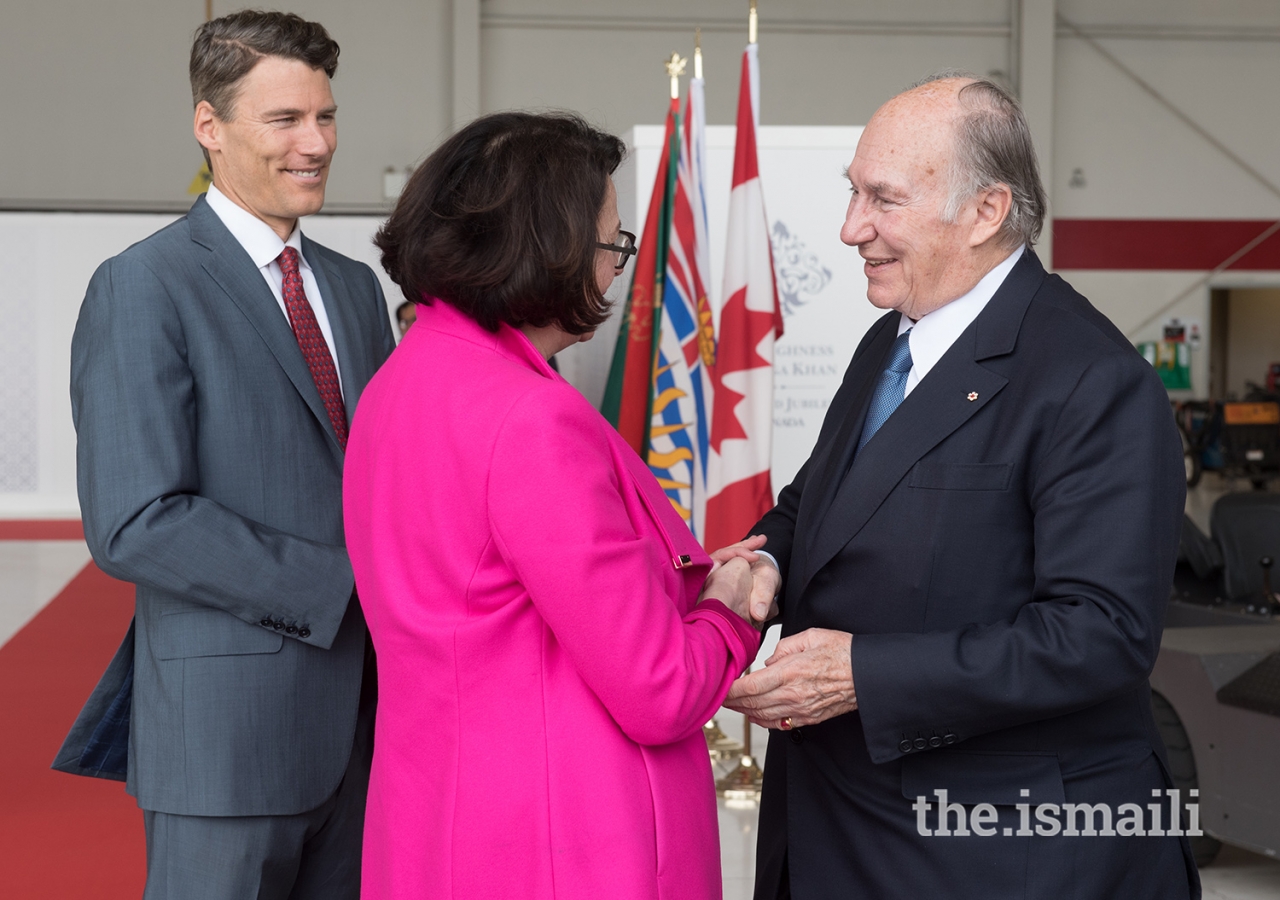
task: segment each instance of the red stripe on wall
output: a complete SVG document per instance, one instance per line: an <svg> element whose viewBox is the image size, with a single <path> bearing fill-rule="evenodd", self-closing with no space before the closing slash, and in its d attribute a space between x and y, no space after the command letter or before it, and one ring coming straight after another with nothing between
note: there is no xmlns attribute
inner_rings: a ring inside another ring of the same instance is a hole
<svg viewBox="0 0 1280 900"><path fill-rule="evenodd" d="M0 520L0 540L84 540L83 526L81 520Z"/></svg>
<svg viewBox="0 0 1280 900"><path fill-rule="evenodd" d="M1275 223L1273 220L1142 220L1116 219L1054 219L1053 224L1053 262L1056 269L1132 270L1213 270ZM1231 266L1229 270L1280 270L1280 231L1268 238Z"/></svg>

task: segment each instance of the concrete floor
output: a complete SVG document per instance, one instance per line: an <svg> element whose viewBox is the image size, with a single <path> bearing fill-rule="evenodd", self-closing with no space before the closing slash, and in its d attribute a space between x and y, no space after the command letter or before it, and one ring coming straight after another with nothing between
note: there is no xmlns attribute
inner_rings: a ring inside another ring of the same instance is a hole
<svg viewBox="0 0 1280 900"><path fill-rule="evenodd" d="M1244 479L1223 479L1217 473L1211 472L1203 475L1199 484L1194 488L1188 490L1185 511L1206 535L1210 533L1209 521L1213 503L1226 493L1246 491L1250 490L1250 484Z"/></svg>
<svg viewBox="0 0 1280 900"><path fill-rule="evenodd" d="M84 541L0 541L0 647L5 643L49 602L91 559Z"/></svg>

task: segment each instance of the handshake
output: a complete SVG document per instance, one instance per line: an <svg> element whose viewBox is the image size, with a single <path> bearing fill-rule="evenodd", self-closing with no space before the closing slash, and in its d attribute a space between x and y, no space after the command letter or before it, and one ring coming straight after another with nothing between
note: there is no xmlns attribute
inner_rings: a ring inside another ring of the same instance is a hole
<svg viewBox="0 0 1280 900"><path fill-rule="evenodd" d="M732 685L724 705L763 727L785 730L816 724L858 709L850 655L852 636L848 633L820 628L812 628L782 639L761 670L743 675ZM775 600L782 580L776 564L760 552L767 540L764 535L756 535L710 554L715 564L699 598L716 598L759 630L779 613Z"/></svg>
<svg viewBox="0 0 1280 900"><path fill-rule="evenodd" d="M759 630L778 613L775 599L780 587L780 573L776 565L768 557L757 552L765 545L767 538L762 535L752 535L745 540L718 550L711 554L714 565L705 583L699 599L716 598Z"/></svg>

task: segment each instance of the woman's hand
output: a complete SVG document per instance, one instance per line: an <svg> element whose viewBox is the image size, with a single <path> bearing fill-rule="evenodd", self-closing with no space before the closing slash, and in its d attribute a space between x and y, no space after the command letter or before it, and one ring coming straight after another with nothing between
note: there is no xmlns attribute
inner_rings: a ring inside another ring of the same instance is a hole
<svg viewBox="0 0 1280 900"><path fill-rule="evenodd" d="M744 560L750 564L754 580L753 591L750 604L750 621L758 628L778 615L776 600L781 584L780 572L771 558L758 552L766 545L767 537L763 535L753 535L742 541L715 551L710 554L716 568L732 559Z"/></svg>
<svg viewBox="0 0 1280 900"><path fill-rule="evenodd" d="M750 563L754 563L760 558L756 551L764 547L767 541L767 537L763 535L752 535L746 539L710 553L713 562L718 566L734 558L743 559Z"/></svg>
<svg viewBox="0 0 1280 900"><path fill-rule="evenodd" d="M744 558L733 558L715 567L706 580L698 601L716 598L736 614L758 629L760 624L752 621L750 614L750 602L753 583L753 577L750 564Z"/></svg>

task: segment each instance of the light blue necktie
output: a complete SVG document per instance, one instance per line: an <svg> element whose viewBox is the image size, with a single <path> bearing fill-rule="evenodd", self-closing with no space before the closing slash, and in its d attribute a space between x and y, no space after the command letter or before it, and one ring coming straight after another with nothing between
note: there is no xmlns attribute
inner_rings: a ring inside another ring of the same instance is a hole
<svg viewBox="0 0 1280 900"><path fill-rule="evenodd" d="M909 344L910 329L896 337L891 349L886 367L881 374L869 406L864 425L857 447L856 456L903 401L908 377L913 365Z"/></svg>

